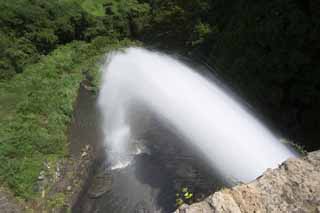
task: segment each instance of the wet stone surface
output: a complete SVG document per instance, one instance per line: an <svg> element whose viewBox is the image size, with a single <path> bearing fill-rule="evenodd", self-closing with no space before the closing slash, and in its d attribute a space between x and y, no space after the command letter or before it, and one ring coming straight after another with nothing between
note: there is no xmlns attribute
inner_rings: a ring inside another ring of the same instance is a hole
<svg viewBox="0 0 320 213"><path fill-rule="evenodd" d="M99 198L100 197L106 193L112 190L112 175L107 173L108 172L104 172L96 175L95 175L93 179L89 190L88 191L88 196L93 199Z"/></svg>
<svg viewBox="0 0 320 213"><path fill-rule="evenodd" d="M18 213L23 212L21 208L16 202L13 198L13 197L8 194L0 189L0 212L3 213Z"/></svg>

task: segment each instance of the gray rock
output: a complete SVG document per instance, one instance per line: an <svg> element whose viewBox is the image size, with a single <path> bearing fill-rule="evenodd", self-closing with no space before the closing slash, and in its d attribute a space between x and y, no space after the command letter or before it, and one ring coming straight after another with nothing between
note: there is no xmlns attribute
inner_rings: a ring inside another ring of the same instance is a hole
<svg viewBox="0 0 320 213"><path fill-rule="evenodd" d="M18 205L18 203L13 196L1 189L0 190L0 212L3 213L21 213L23 212L23 208L22 207Z"/></svg>
<svg viewBox="0 0 320 213"><path fill-rule="evenodd" d="M38 180L41 181L45 179L45 172L43 171L41 171L39 177L38 175Z"/></svg>
<svg viewBox="0 0 320 213"><path fill-rule="evenodd" d="M112 176L109 174L100 174L96 176L95 176L91 187L88 192L90 198L95 199L100 197L111 190L112 188Z"/></svg>
<svg viewBox="0 0 320 213"><path fill-rule="evenodd" d="M273 170L269 169L261 176L252 182L247 184L242 184L229 189L224 189L210 196L201 202L190 205L184 205L177 210L176 213L186 213L201 212L205 213L210 212L226 212L230 213L247 212L255 212L259 213L272 212L320 212L320 151L316 151L308 154L306 157L293 159L289 159L279 166L279 168Z"/></svg>

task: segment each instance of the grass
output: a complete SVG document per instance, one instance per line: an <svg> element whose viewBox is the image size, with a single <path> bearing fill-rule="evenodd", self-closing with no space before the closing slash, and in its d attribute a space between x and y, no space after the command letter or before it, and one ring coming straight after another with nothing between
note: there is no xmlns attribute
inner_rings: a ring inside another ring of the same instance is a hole
<svg viewBox="0 0 320 213"><path fill-rule="evenodd" d="M70 122L73 109L73 105L76 99L79 86L84 77L83 73L88 73L94 77L94 87L98 88L99 75L97 62L105 52L131 44L133 44L129 41L119 41L101 37L89 44L84 42L74 42L58 48L49 55L43 58L37 63L26 68L23 73L17 75L9 81L4 82L0 82L0 99L1 103L0 112L1 117L0 124L0 184L9 188L15 193L15 195L24 199L32 199L39 195L35 188L40 171L43 169L45 161L64 158L68 154L67 145L67 128Z"/></svg>
<svg viewBox="0 0 320 213"><path fill-rule="evenodd" d="M84 0L81 4L82 8L89 13L95 16L103 16L105 15L105 11L103 5L105 2L105 0Z"/></svg>
<svg viewBox="0 0 320 213"><path fill-rule="evenodd" d="M103 4L107 1L105 0L65 0L63 1L70 2L75 2L79 4L82 8L84 10L88 13L94 16L96 16L101 17L105 15L105 10L103 6Z"/></svg>

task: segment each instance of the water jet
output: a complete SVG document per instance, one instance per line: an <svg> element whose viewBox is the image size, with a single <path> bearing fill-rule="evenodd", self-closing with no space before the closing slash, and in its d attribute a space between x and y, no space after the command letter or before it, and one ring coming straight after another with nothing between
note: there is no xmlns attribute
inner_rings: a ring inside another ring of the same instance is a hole
<svg viewBox="0 0 320 213"><path fill-rule="evenodd" d="M102 68L103 74L101 90L99 95L98 104L103 116L103 130L105 134L105 142L107 149L111 151L117 159L111 159L112 163L117 164L130 161L128 146L132 141L139 140L138 131L148 131L148 126L142 126L147 122L144 113L139 111L136 106L146 109L157 115L163 123L170 125L181 137L185 138L185 143L190 143L203 155L213 168L226 178L234 179L245 182L253 180L268 168L273 168L288 158L296 154L279 142L278 138L257 119L240 103L217 84L203 76L182 62L170 56L140 48L129 48L122 52L116 52L109 56L108 61Z"/></svg>

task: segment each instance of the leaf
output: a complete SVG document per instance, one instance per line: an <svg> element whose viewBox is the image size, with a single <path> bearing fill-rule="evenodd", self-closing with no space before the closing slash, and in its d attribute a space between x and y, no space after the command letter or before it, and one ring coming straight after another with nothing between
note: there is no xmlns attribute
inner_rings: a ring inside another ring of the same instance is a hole
<svg viewBox="0 0 320 213"><path fill-rule="evenodd" d="M188 189L189 188L185 187L183 188L182 189L183 194L184 193L188 191Z"/></svg>

